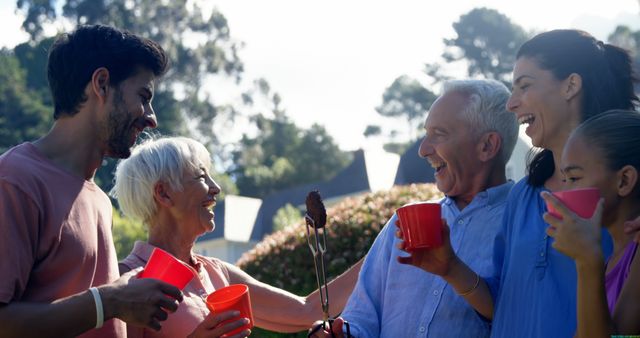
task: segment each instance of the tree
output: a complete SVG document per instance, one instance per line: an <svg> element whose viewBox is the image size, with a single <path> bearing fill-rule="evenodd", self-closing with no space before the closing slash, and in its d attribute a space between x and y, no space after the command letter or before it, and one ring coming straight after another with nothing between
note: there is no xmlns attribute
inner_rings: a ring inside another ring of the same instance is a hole
<svg viewBox="0 0 640 338"><path fill-rule="evenodd" d="M238 82L244 67L237 54L241 44L231 39L226 19L217 9L207 15L196 5L185 0L165 1L143 0L67 0L63 7L62 15L77 24L88 24L103 23L122 28L152 39L160 43L168 53L173 65L155 91L158 102L154 102L157 111L164 115L162 120L170 122L172 132L187 133L187 127L196 126L201 138L210 145L218 144L215 133L211 133L214 119L218 113L234 111L215 105L212 101L203 84L205 80L212 76L220 75L235 78ZM22 27L30 34L33 43L42 40L42 26L57 19L59 14L55 10L56 0L17 0L17 7L27 13ZM188 117L190 125L184 126L184 117Z"/></svg>
<svg viewBox="0 0 640 338"><path fill-rule="evenodd" d="M630 27L622 25L619 25L608 37L609 43L616 45L629 51L633 59L634 64L636 71L640 71L640 30L632 31Z"/></svg>
<svg viewBox="0 0 640 338"><path fill-rule="evenodd" d="M508 82L511 74L517 50L529 37L521 26L512 23L510 19L496 10L485 8L477 8L460 17L459 22L454 23L453 27L457 34L455 39L445 39L445 45L451 48L446 49L443 58L447 61L456 61L464 59L468 62L468 74L473 77L479 75L485 77Z"/></svg>
<svg viewBox="0 0 640 338"><path fill-rule="evenodd" d="M517 50L530 36L522 27L514 23L505 15L493 9L485 8L476 8L460 17L459 21L454 23L453 27L456 33L456 38L444 39L445 50L442 56L444 63L434 63L426 65L425 72L437 82L450 78L445 72L445 65L452 62L466 61L467 65L467 73L469 77L481 77L498 80L510 86L510 78Z"/></svg>
<svg viewBox="0 0 640 338"><path fill-rule="evenodd" d="M37 92L29 89L27 85L27 74L20 66L20 62L11 52L3 48L0 52L0 112L3 112L0 116L0 153L19 143L37 138L48 130L51 118L51 115Z"/></svg>
<svg viewBox="0 0 640 338"><path fill-rule="evenodd" d="M512 68L514 64L517 50L530 36L522 27L514 23L507 17L494 9L482 8L475 8L460 17L459 21L452 24L456 34L455 38L444 39L445 49L441 56L443 60L425 64L425 71L426 76L431 79L431 85L437 85L454 77L450 66L462 64L466 67L467 77L480 77L499 80L509 87ZM376 110L384 116L405 116L409 121L411 140L415 139L416 122L424 119L429 108L437 96L431 90L424 87L416 80L403 75L397 78L385 91L383 95L383 102ZM384 146L392 151L398 151L405 147L404 143L392 142Z"/></svg>
<svg viewBox="0 0 640 338"><path fill-rule="evenodd" d="M227 194L236 195L240 192L239 191L235 183L229 175L225 173L214 173L212 176L214 180L221 188L220 195L216 198L219 200L223 200Z"/></svg>
<svg viewBox="0 0 640 338"><path fill-rule="evenodd" d="M302 218L302 214L300 210L292 205L288 203L286 205L278 209L276 213L273 218L273 230L278 231L282 230L288 226L290 226L299 223Z"/></svg>
<svg viewBox="0 0 640 338"><path fill-rule="evenodd" d="M205 81L216 76L231 78L237 83L241 78L244 67L237 54L241 44L230 37L226 18L216 10L206 15L199 7L186 0L166 1L142 0L67 0L62 7L62 13L56 12L57 0L17 0L17 7L27 14L22 26L30 35L30 41L16 47L15 52L27 73L28 84L34 92L41 94L47 106L52 106L45 77L47 51L53 39L43 35L43 25L56 22L61 16L77 24L109 24L152 39L160 43L170 56L172 67L157 86L153 104L160 124L157 132L167 135L186 135L194 137L207 145L216 161L227 156L217 137L218 133L213 132L215 118L222 114L237 114L238 110L225 105L216 105L206 90ZM116 160L106 159L97 174L96 181L107 192L112 186L113 172ZM40 119L37 125L49 125L51 118ZM232 191L235 187L229 179L222 179ZM18 142L7 139L8 146Z"/></svg>
<svg viewBox="0 0 640 338"><path fill-rule="evenodd" d="M415 139L417 127L424 119L429 108L437 97L433 92L426 88L418 81L406 75L402 75L394 80L393 82L385 91L382 98L383 103L375 109L380 115L388 117L405 118L409 125L409 135L411 140Z"/></svg>
<svg viewBox="0 0 640 338"><path fill-rule="evenodd" d="M38 43L23 43L16 46L13 51L14 54L19 61L21 66L24 70L26 75L26 84L30 91L38 96L47 107L52 107L53 103L50 91L49 90L47 76L47 67L48 51L50 47L54 42L54 38L41 39ZM51 115L53 114L51 109Z"/></svg>
<svg viewBox="0 0 640 338"><path fill-rule="evenodd" d="M77 24L87 24L100 23L113 25L150 38L160 43L169 55L173 66L157 86L154 98L154 107L160 122L158 132L171 135L189 135L206 144L214 158L215 168L224 170L230 167L234 146L221 143L217 137L234 126L238 116L248 119L253 115L259 116L261 112L250 111L267 106L270 113L284 114L279 107L282 98L276 93L271 92L268 82L263 79L254 80L254 88L241 93L241 103L219 104L212 101L204 82L214 77L220 77L240 83L243 67L237 53L242 44L232 39L225 17L215 9L210 13L204 13L194 2L185 0L170 1L136 0L65 0L61 14L55 11L57 1L27 0L17 0L17 7L27 14L23 26L30 35L32 40L20 47L25 60L23 64L35 70L45 68L47 47L43 44L50 41L43 35L42 25L60 20L61 16ZM261 182L273 178L277 180L288 176L294 166L289 158L280 156L266 165L268 169L250 163L250 176ZM111 187L116 160L106 159L97 174L96 181L106 191ZM232 192L238 191L232 180L223 174L217 174L225 191ZM268 158L279 145L274 140L271 148L265 148ZM282 154L293 154L289 149ZM261 120L254 117L256 124Z"/></svg>
<svg viewBox="0 0 640 338"><path fill-rule="evenodd" d="M617 26L613 33L609 34L608 40L610 43L625 49L629 51L633 59L633 65L636 72L640 72L640 30L632 31L630 27L622 25ZM636 93L640 93L640 84L636 84L635 89Z"/></svg>
<svg viewBox="0 0 640 338"><path fill-rule="evenodd" d="M378 136L379 135L382 133L382 130L380 126L378 125L367 125L363 134L366 137Z"/></svg>
<svg viewBox="0 0 640 338"><path fill-rule="evenodd" d="M350 157L347 153L341 151L323 127L315 124L305 131L298 127L283 114L276 111L275 118L268 118L263 115L256 116L254 121L258 130L255 137L250 137L245 134L240 142L240 146L233 154L233 165L231 173L236 180L240 193L247 196L263 197L271 192L301 184L328 180L348 164Z"/></svg>
<svg viewBox="0 0 640 338"><path fill-rule="evenodd" d="M383 149L388 152L397 154L401 156L410 148L413 143L413 141L409 141L411 142L390 142L383 145Z"/></svg>
<svg viewBox="0 0 640 338"><path fill-rule="evenodd" d="M117 209L113 208L113 223L112 232L118 260L122 260L130 253L133 248L135 241L145 241L147 238L147 229L142 223L135 221L129 218L123 217L121 213Z"/></svg>
<svg viewBox="0 0 640 338"><path fill-rule="evenodd" d="M618 46L627 50L636 58L640 57L640 31L632 31L630 27L623 25L618 25L615 29L608 37L608 41L612 44Z"/></svg>
<svg viewBox="0 0 640 338"><path fill-rule="evenodd" d="M640 72L640 30L632 31L630 27L622 25L620 25L609 35L608 40L610 43L625 49L629 51L633 60L633 65L636 72ZM636 84L635 89L636 93L640 93L640 84Z"/></svg>

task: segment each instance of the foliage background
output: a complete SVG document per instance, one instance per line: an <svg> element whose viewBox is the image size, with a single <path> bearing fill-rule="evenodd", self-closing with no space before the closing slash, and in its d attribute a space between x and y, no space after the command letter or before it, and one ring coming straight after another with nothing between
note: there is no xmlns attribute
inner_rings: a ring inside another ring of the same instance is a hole
<svg viewBox="0 0 640 338"><path fill-rule="evenodd" d="M433 184L413 184L406 186L397 186L387 191L363 194L355 197L347 198L327 210L327 252L325 256L325 263L328 281L336 277L364 256L368 251L379 232L398 207L413 201L422 201L440 199L442 195ZM244 254L237 263L238 266L256 279L299 295L306 295L318 288L312 256L307 245L305 225L301 222L267 236L250 251ZM255 328L253 336L262 337L306 337L306 333L292 334L278 334Z"/></svg>
<svg viewBox="0 0 640 338"><path fill-rule="evenodd" d="M118 260L124 259L131 251L136 240L147 240L147 229L143 224L123 216L120 211L115 208L113 210L113 221L112 234L117 254Z"/></svg>
<svg viewBox="0 0 640 338"><path fill-rule="evenodd" d="M114 24L159 41L171 55L173 69L159 86L154 99L162 134L190 135L208 145L220 172L216 179L227 193L258 196L300 184L329 178L349 162L349 155L341 151L322 126L315 125L308 129L299 128L289 120L281 107L282 97L270 87L266 79L244 79L244 64L238 54L244 44L232 37L226 18L218 10L206 14L196 7L189 7L187 0L165 1L143 0L15 0L16 5L26 16L24 27L31 39L12 49L0 49L0 153L22 142L33 140L47 132L51 123L51 101L45 74L47 51L54 38L44 36L43 25L64 20L74 23L101 23ZM401 154L406 145L392 142L395 134L416 132L435 96L437 85L452 77L451 66L462 62L468 76L494 78L508 83L516 48L532 34L495 9L477 8L463 15L453 25L455 35L445 40L441 61L425 64L424 75L416 79L400 74L381 95L381 103L375 110L383 116L403 118L408 124L389 123L382 126L368 126L365 135L390 139L384 148ZM433 186L415 185L348 199L329 210L328 252L327 263L329 276L336 276L364 255L383 225L397 207L410 201L429 199L439 195ZM303 224L299 223L269 236L238 262L254 277L298 294L306 294L316 288L313 264L306 243ZM136 239L147 238L143 225L124 218L114 209L113 235L119 259L127 255ZM640 32L620 25L608 38L609 42L632 51L636 67L640 66ZM240 92L235 102L216 102L205 90L205 84L212 78L225 78ZM106 159L95 180L106 192L110 188L115 161ZM224 131L242 127L243 138L236 144L223 143ZM303 158L308 155L325 158L326 167L308 168ZM296 211L289 208L278 215L279 224L288 224ZM186 36L199 36L199 44L185 44ZM253 336L266 337L288 336L257 331ZM249 121L249 125L239 123L243 118ZM61 2L62 12L56 10Z"/></svg>

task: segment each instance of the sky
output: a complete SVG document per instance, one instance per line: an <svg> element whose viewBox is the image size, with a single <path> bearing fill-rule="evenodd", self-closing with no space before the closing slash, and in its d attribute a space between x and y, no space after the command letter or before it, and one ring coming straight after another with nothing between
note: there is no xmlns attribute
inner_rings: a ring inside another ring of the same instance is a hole
<svg viewBox="0 0 640 338"><path fill-rule="evenodd" d="M462 15L477 7L486 7L496 9L527 30L541 31L559 28L577 28L585 30L604 41L619 23L640 30L640 0L540 0L536 1L490 0L479 1L463 0L446 1L390 0L310 1L288 0L269 1L207 0L204 6L214 6L227 18L232 37L245 43L239 55L245 65L245 79L265 78L282 98L282 106L293 121L301 127L308 127L313 123L323 124L343 150L351 150L379 145L363 136L364 128L370 124L401 126L403 122L383 118L375 112L375 107L381 104L383 92L399 75L407 74L429 83L423 72L425 63L438 61L443 49L442 38L454 38L452 25ZM14 13L15 0L0 0L0 46L11 47L27 38L20 30L21 18ZM219 88L213 93L225 93L224 88Z"/></svg>

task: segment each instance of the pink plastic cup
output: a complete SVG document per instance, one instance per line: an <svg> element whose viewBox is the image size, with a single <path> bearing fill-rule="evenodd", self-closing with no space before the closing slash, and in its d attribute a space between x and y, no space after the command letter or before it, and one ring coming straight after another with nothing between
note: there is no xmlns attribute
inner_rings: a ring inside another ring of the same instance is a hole
<svg viewBox="0 0 640 338"><path fill-rule="evenodd" d="M400 226L406 246L404 247L408 250L424 248L432 248L442 245L441 212L440 204L436 203L422 202L403 206L396 211L400 221Z"/></svg>
<svg viewBox="0 0 640 338"><path fill-rule="evenodd" d="M577 189L555 192L551 193L564 204L569 209L582 218L590 218L592 217L598 202L600 198L600 194L598 188L583 188ZM548 202L547 205L548 213L557 218L562 219L562 216Z"/></svg>
<svg viewBox="0 0 640 338"><path fill-rule="evenodd" d="M195 271L184 263L162 249L154 248L154 249L143 271L139 274L139 278L152 278L160 280L177 287L181 290L190 282L195 275Z"/></svg>
<svg viewBox="0 0 640 338"><path fill-rule="evenodd" d="M240 318L248 318L251 322L225 334L228 336L234 335L246 329L250 329L254 326L254 321L252 313L250 298L248 286L243 284L234 284L217 290L207 296L206 301L207 306L212 313L220 313L233 310L236 310L240 312ZM237 317L223 322L222 324L230 323L239 319Z"/></svg>

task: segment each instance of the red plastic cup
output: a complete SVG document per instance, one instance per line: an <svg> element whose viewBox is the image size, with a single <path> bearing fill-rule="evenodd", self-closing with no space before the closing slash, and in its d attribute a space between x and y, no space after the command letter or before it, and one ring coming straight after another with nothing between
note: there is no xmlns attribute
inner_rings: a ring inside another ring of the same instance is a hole
<svg viewBox="0 0 640 338"><path fill-rule="evenodd" d="M558 199L569 209L582 218L590 218L592 217L598 202L600 198L600 194L598 188L583 188L577 189L554 192L551 193ZM547 208L549 213L557 218L562 219L562 216L547 202Z"/></svg>
<svg viewBox="0 0 640 338"><path fill-rule="evenodd" d="M400 226L405 243L405 249L410 250L425 248L432 248L442 245L441 212L440 204L436 203L423 202L403 206L396 211L400 221Z"/></svg>
<svg viewBox="0 0 640 338"><path fill-rule="evenodd" d="M236 310L240 312L240 318L247 318L251 321L247 324L230 332L226 333L226 336L230 336L241 332L246 329L250 329L254 326L254 321L252 313L250 298L248 286L243 284L234 284L217 290L207 296L206 301L207 306L212 313L220 313L228 311ZM239 318L234 318L220 323L223 324L229 323L238 320Z"/></svg>
<svg viewBox="0 0 640 338"><path fill-rule="evenodd" d="M177 287L181 290L188 284L195 275L195 271L184 263L162 249L154 248L154 249L143 271L139 274L139 278L152 278L160 280Z"/></svg>

